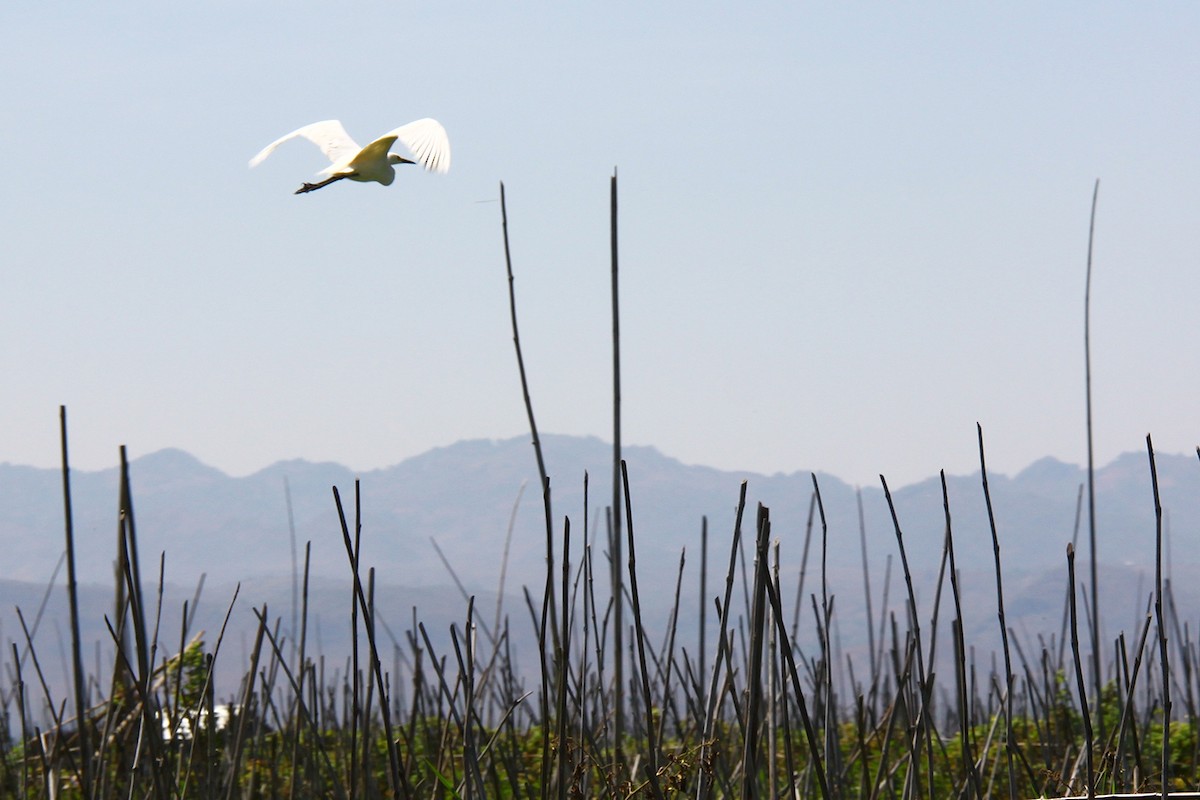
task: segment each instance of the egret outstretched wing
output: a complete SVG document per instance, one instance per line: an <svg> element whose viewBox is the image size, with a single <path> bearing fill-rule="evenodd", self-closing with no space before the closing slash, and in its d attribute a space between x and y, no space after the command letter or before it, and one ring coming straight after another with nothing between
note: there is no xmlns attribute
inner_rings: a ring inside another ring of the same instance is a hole
<svg viewBox="0 0 1200 800"><path fill-rule="evenodd" d="M440 123L430 118L424 118L404 125L391 131L383 137L395 137L415 156L415 160L428 170L439 173L447 173L450 167L451 159L450 145L446 131Z"/></svg>
<svg viewBox="0 0 1200 800"><path fill-rule="evenodd" d="M305 138L317 145L332 163L317 174L330 176L316 183L304 183L296 193L304 194L344 179L360 182L376 182L386 186L391 185L395 177L394 164L418 163L428 170L440 173L448 172L450 165L450 147L447 134L441 124L429 117L401 126L378 138L361 148L351 139L339 121L329 120L310 124L277 139L253 157L248 164L253 167L265 160L278 146L294 138ZM413 160L388 151L398 140L413 154Z"/></svg>
<svg viewBox="0 0 1200 800"><path fill-rule="evenodd" d="M263 161L280 145L294 138L302 137L316 144L331 162L336 162L344 158L352 156L361 149L348 134L338 120L327 120L307 125L281 137L264 148L250 160L249 166L254 167Z"/></svg>

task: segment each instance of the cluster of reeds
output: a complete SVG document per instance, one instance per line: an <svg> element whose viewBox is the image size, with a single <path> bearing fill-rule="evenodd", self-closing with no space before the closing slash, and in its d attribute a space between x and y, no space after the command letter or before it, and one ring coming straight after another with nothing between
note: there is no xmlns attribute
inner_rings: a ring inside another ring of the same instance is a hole
<svg viewBox="0 0 1200 800"><path fill-rule="evenodd" d="M351 513L333 488L354 599L350 620L353 648L337 671L308 649L308 554L291 627L257 607L257 630L239 692L219 699L212 683L226 629L209 642L193 637L186 604L179 636L161 630L161 561L158 600L147 596L138 553L131 483L123 451L118 520L118 579L109 626L111 675L85 674L76 598L65 409L62 417L63 477L74 680L68 697L56 697L45 679L31 633L12 645L8 685L0 694L0 796L26 798L426 798L739 797L889 798L1025 797L1194 790L1200 777L1197 694L1200 659L1189 618L1176 607L1162 579L1161 518L1151 442L1147 446L1158 520L1158 576L1140 629L1103 643L1076 582L1073 544L1063 556L1063 628L1033 636L1018 636L1005 621L1001 541L991 510L982 429L978 432L982 490L992 524L999 652L980 653L965 640L952 517L943 475L944 545L935 583L918 599L900 520L884 480L903 585L900 601L873 592L864 564L867 649L850 655L835 644L838 591L824 569L829 533L815 475L804 551L820 557L819 580L784 574L768 507L747 508L745 483L736 492L736 524L716 540L727 544L723 584L709 588L709 526L700 525L699 609L683 614L684 552L673 575L675 601L665 631L648 630L640 603L636 501L621 452L616 237L616 176L613 180L614 455L612 503L602 503L604 524L579 530L555 515L521 356L503 190L504 238L514 339L539 470L545 516L546 584L524 592L525 609L485 620L470 597L448 638L433 636L417 618L397 638L375 605L375 572L362 563L357 485ZM514 630L529 625L536 632L538 670L530 681L518 666ZM683 617L699 619L695 630L683 630Z"/></svg>

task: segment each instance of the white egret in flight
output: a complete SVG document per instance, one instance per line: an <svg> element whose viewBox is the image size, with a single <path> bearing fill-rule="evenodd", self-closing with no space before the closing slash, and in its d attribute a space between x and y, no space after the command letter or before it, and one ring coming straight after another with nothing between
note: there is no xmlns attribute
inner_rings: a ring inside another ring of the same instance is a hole
<svg viewBox="0 0 1200 800"><path fill-rule="evenodd" d="M254 167L263 161L280 145L296 137L303 137L316 144L333 163L318 174L330 176L317 183L305 183L294 193L298 194L310 192L342 179L349 179L362 182L374 181L386 185L393 183L395 172L393 165L418 163L428 170L444 174L449 170L451 158L448 138L443 126L434 119L426 118L406 124L387 133L362 148L353 141L338 120L331 120L312 123L282 137L268 145L250 160L249 166ZM409 149L415 160L388 151L397 139Z"/></svg>

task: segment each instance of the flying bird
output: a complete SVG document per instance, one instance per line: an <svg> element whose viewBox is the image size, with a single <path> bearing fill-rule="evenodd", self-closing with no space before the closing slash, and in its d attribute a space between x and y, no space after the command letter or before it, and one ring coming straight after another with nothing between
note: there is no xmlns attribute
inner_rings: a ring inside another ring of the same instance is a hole
<svg viewBox="0 0 1200 800"><path fill-rule="evenodd" d="M250 160L249 167L254 167L263 161L280 145L294 138L303 137L318 146L332 164L317 174L330 176L316 183L304 183L294 194L307 193L344 179L365 182L373 181L388 186L395 180L394 164L418 164L430 171L444 174L449 170L451 159L449 140L443 126L434 119L424 118L407 124L386 133L362 148L353 141L338 120L329 120L309 124L278 139L264 148ZM388 151L398 139L415 158L407 158Z"/></svg>

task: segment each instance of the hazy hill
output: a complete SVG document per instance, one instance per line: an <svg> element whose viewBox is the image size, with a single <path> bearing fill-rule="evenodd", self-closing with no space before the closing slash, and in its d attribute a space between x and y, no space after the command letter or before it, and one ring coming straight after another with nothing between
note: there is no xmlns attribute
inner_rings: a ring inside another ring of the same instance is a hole
<svg viewBox="0 0 1200 800"><path fill-rule="evenodd" d="M338 486L352 523L355 473L337 464L286 460L246 477L230 477L177 450L164 450L134 460L131 465L136 519L143 559L167 552L167 580L191 585L202 571L213 581L223 582L265 575L290 576L291 555L284 481L289 485L298 542L313 541L313 574L336 578L346 576L346 560L331 487ZM510 577L517 581L541 581L545 533L533 451L526 437L502 441L463 441L361 475L364 556L391 584L445 584L447 576L429 540L436 540L466 584L494 589L505 538L517 498ZM740 481L748 479L750 511L759 500L771 508L774 534L783 541L784 560L798 560L812 491L810 472L764 476L685 465L645 446L625 450L639 551L648 564L674 564L682 547L698 548L701 517L708 516L713 543L729 541ZM1085 476L1081 469L1046 457L1014 476L989 475L1001 543L1014 568L1057 567L1073 530L1078 492ZM0 544L5 554L4 577L39 582L47 580L63 548L61 482L58 470L0 464ZM1113 564L1151 565L1154 519L1147 458L1129 453L1097 471L1097 493L1101 560ZM544 441L551 480L556 537L569 515L576 540L581 539L584 519L583 477L590 474L589 527L611 500L611 446L594 438L547 436ZM109 584L116 527L117 470L71 473L82 581ZM1193 456L1158 455L1159 482L1177 564L1200 559L1200 462ZM940 557L944 521L939 481L935 478L892 490L914 568ZM962 565L991 564L991 547L979 475L948 477L953 524ZM818 478L829 527L831 550L852 556L832 563L858 564L858 522L854 488L823 473ZM876 557L895 550L894 534L881 488L869 485L862 490L869 551Z"/></svg>
<svg viewBox="0 0 1200 800"><path fill-rule="evenodd" d="M223 614L235 581L243 581L238 620L253 622L248 609L269 601L272 615L290 621L292 553L285 482L290 494L298 554L312 542L312 575L331 605L316 605L327 647L344 640L343 609L349 608L349 571L331 488L337 486L353 525L355 474L341 465L287 460L245 477L230 477L179 450L165 450L133 460L130 467L144 580L156 579L159 554L166 552L167 609L191 597L201 573L208 577L201 621L211 629ZM545 528L533 450L526 436L504 441L466 441L430 451L390 467L360 474L364 566L374 566L384 601L379 606L394 625L408 626L412 605L441 629L465 610L430 540L437 542L469 592L480 595L480 608L491 618L511 519L512 540L507 577L508 608L522 627L528 623L520 586L528 584L539 597L545 569ZM707 517L709 533L708 603L719 592L726 566L740 482L749 480L745 532L752 537L755 503L764 502L771 510L773 538L780 540L784 596L795 597L813 488L811 473L751 475L682 464L649 447L627 447L624 454L628 464L638 562L650 624L661 630L674 589L681 549L688 551L683 594L689 620L698 602L702 518ZM1012 477L991 474L989 480L1002 552L1010 614L1018 625L1057 633L1065 588L1065 545L1072 537L1083 470L1047 457ZM10 611L18 602L29 616L59 561L64 542L60 472L0 463L0 546L3 557L0 624L5 640L20 633ZM1124 455L1097 471L1096 501L1106 625L1128 627L1138 614L1153 576L1154 514L1146 455ZM585 523L591 538L604 531L604 507L611 502L611 445L594 438L546 436L543 442L551 476L556 554L561 554L564 517L570 517L573 559L581 552ZM117 470L72 472L72 489L81 581L87 584L88 629L103 637L103 615L111 601L111 570L116 534ZM968 628L987 633L995 628L995 583L990 535L979 474L947 477L958 564L963 576ZM832 476L819 474L819 485L828 524L828 579L847 641L857 638L864 604L857 490ZM931 603L932 581L941 559L945 526L940 482L934 477L914 485L892 489L921 603ZM1195 456L1158 455L1158 472L1175 571L1193 568L1200 558L1200 463ZM887 560L893 558L889 609L902 608L895 533L881 488L869 485L860 494L877 615ZM817 521L807 566L805 595L819 588L821 528ZM1080 534L1081 566L1087 559L1086 514ZM597 573L605 569L605 545L595 546ZM590 476L586 517L583 490L585 473Z"/></svg>

